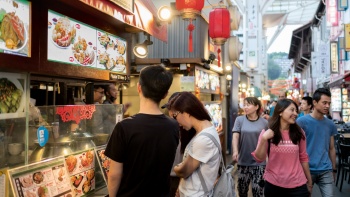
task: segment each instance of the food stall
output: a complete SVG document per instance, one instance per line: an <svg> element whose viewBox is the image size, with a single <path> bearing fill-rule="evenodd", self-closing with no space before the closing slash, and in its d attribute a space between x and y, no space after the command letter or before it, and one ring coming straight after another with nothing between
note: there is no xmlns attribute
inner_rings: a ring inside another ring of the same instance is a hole
<svg viewBox="0 0 350 197"><path fill-rule="evenodd" d="M103 151L114 125L123 118L123 108L121 104L99 105L91 105L94 84L125 83L129 82L131 55L132 33L147 31L130 23L137 21L133 12L134 1L118 6L118 1L98 1L42 0L38 1L14 0L0 0L0 147L0 188L0 196L89 196L106 186L106 175L108 171L108 161L103 155ZM113 12L131 21L116 18Z"/></svg>

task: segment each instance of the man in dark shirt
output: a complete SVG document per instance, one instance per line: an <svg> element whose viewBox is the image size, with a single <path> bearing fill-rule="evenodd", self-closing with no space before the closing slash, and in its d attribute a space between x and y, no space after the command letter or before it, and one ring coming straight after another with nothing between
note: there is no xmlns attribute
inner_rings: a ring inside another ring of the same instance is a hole
<svg viewBox="0 0 350 197"><path fill-rule="evenodd" d="M170 177L170 173L175 156L176 149L179 141L178 124L176 121L164 115L159 108L160 101L165 98L172 83L172 75L162 66L149 66L142 69L140 73L140 78L137 87L140 99L140 109L139 113L123 120L117 124L109 140L105 153L111 160L110 169L108 176L108 189L110 197L119 196L154 196L156 197L169 196Z"/></svg>

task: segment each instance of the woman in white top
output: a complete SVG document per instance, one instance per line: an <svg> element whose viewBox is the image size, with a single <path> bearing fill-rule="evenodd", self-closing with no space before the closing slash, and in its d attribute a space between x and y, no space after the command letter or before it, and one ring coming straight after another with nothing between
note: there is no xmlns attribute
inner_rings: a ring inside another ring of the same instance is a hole
<svg viewBox="0 0 350 197"><path fill-rule="evenodd" d="M203 132L208 133L214 136L218 143L220 143L219 137L215 127L211 124L211 119L203 104L191 92L182 92L170 101L169 108L169 112L172 117L177 120L181 127L182 127L186 130L193 128L196 130L196 134L191 141L186 147L184 154L182 163L175 166L174 170L177 176L181 177L177 195L181 197L194 197L207 195L202 186L198 174L198 170L200 170L204 178L208 191L212 191L216 178L217 180L220 160L219 150L211 139L204 135L198 135Z"/></svg>

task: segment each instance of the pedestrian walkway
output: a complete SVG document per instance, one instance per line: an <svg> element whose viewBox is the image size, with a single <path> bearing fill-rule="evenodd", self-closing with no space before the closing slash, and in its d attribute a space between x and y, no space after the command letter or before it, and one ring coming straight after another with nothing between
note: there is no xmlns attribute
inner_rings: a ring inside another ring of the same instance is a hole
<svg viewBox="0 0 350 197"><path fill-rule="evenodd" d="M350 183L349 185L347 180L343 182L342 192L339 191L340 182L338 183L338 187L335 186L335 182L334 185L334 191L335 197L349 197L350 195ZM311 197L321 197L321 194L319 189L317 185L314 185ZM232 159L231 155L226 155L226 162L227 164L232 163ZM235 182L237 181L236 170L237 169L235 165L235 168L233 172L233 174ZM251 191L251 187L248 193L248 197L253 197ZM237 192L237 188L236 191L236 196L239 197ZM236 182L235 185L237 185Z"/></svg>

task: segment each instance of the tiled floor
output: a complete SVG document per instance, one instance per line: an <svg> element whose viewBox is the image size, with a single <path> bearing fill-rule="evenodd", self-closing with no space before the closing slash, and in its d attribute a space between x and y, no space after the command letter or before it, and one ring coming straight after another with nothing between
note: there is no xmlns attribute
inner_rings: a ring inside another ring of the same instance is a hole
<svg viewBox="0 0 350 197"><path fill-rule="evenodd" d="M350 195L350 184L347 183L347 180L343 182L343 185L342 192L339 191L340 181L337 188L334 183L334 191L335 197L349 197ZM314 187L312 193L312 197L321 197L321 195L319 189L317 185L314 185ZM232 162L232 160L231 155L227 155L226 158L226 163L228 164ZM252 197L252 195L250 191L249 190L248 197ZM236 178L235 174L234 176L234 178ZM238 193L236 196L238 197ZM232 173L234 174L236 173Z"/></svg>

